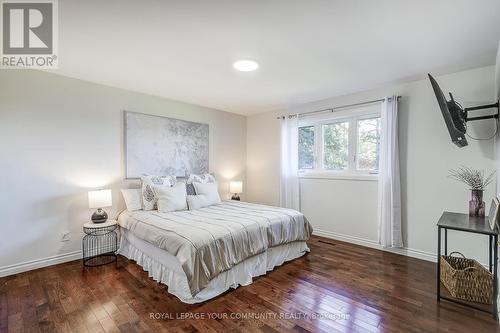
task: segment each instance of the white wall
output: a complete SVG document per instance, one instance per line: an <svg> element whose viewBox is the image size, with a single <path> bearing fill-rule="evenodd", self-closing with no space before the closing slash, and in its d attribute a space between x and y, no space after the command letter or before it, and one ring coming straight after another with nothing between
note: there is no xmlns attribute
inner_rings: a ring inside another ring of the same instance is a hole
<svg viewBox="0 0 500 333"><path fill-rule="evenodd" d="M331 236L344 237L352 237L359 241L365 242L368 241L372 243L377 241L377 200L378 182L371 180L319 179L314 179L302 178L300 181L301 209L313 225L316 233L327 237Z"/></svg>
<svg viewBox="0 0 500 333"><path fill-rule="evenodd" d="M114 205L108 212L112 216L124 206L118 189L131 184L123 184L122 143L122 110L127 110L166 116L210 124L210 167L220 180L222 192L228 197L228 181L232 179L245 180L246 140L246 120L243 116L90 83L38 71L20 70L5 70L0 72L0 173L1 177L0 210L2 217L0 236L0 275L4 275L26 267L18 264L55 256L52 262L80 256L82 227L92 212L87 205L87 190L97 188L112 188ZM71 241L60 242L60 233L66 231L71 232Z"/></svg>
<svg viewBox="0 0 500 333"><path fill-rule="evenodd" d="M498 100L500 97L500 41L497 53L495 71L495 85L496 99Z"/></svg>
<svg viewBox="0 0 500 333"><path fill-rule="evenodd" d="M247 118L247 187L244 191L247 196L247 200L251 202L257 202L270 205L279 205L280 189L280 121L276 119L279 115L283 115L287 111L275 111L253 116Z"/></svg>
<svg viewBox="0 0 500 333"><path fill-rule="evenodd" d="M290 106L289 113L304 112L381 98L388 95L397 94L402 96L400 103L400 150L404 245L416 254L429 259L437 252L437 232L436 223L443 210L467 213L470 193L465 186L446 177L449 169L465 165L490 171L494 169L493 141L479 141L469 140L469 146L461 149L452 145L428 79L395 85L302 105ZM370 243L376 241L376 197L372 182L345 184L345 181L334 180L314 181L301 179L301 194L302 210L316 229L332 234L339 234ZM456 99L466 105L494 101L494 67L490 66L436 77L444 91L452 91ZM478 236L449 232L449 248L463 251L465 255L475 257L487 263L487 239ZM484 137L493 132L492 120L470 125L472 135ZM279 149L279 143L266 131L261 131L259 141L265 143L261 149L262 154L267 151ZM274 114L262 114L248 118L248 123L256 122L263 123L275 118ZM487 208L495 191L492 185L485 193ZM279 154L266 164L274 167L274 173L279 167ZM248 147L252 146L253 156L259 156L258 144L247 142ZM259 193L275 193L273 186L259 188ZM247 140L253 137L252 131L258 130L258 126L248 127ZM250 179L257 171L248 164L247 174ZM252 197L253 201L259 202L259 197ZM253 185L249 183L249 193Z"/></svg>
<svg viewBox="0 0 500 333"><path fill-rule="evenodd" d="M499 47L497 53L495 71L495 84L496 100L498 101L500 98L500 41L499 43ZM495 138L495 149L496 169L499 174L500 172L500 133L497 133L497 135ZM500 197L500 183L497 179L497 195L499 195Z"/></svg>

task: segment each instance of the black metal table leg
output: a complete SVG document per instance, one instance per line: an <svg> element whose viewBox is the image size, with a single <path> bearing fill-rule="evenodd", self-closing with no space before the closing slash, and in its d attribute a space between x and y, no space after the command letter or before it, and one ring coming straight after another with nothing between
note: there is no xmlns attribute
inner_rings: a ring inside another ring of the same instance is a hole
<svg viewBox="0 0 500 333"><path fill-rule="evenodd" d="M492 271L492 249L493 237L491 234L489 237L489 268L490 274Z"/></svg>
<svg viewBox="0 0 500 333"><path fill-rule="evenodd" d="M449 230L445 228L444 230L445 234L444 246L445 248L445 255L448 255L448 252L447 247L448 249L447 242L447 230Z"/></svg>
<svg viewBox="0 0 500 333"><path fill-rule="evenodd" d="M493 241L493 253L494 251L493 260L493 315L496 320L498 320L498 310L497 306L498 290L498 283L497 279L498 279L497 273L498 267L498 235L496 234L492 237L494 237ZM490 249L490 254L491 252L491 247Z"/></svg>
<svg viewBox="0 0 500 333"><path fill-rule="evenodd" d="M438 227L438 241L437 260L437 300L439 303L440 299L440 264L441 244L441 227Z"/></svg>

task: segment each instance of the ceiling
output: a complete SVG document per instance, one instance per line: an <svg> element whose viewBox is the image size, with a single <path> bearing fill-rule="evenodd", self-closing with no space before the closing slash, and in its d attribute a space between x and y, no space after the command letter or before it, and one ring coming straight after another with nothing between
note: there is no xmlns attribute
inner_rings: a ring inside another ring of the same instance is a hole
<svg viewBox="0 0 500 333"><path fill-rule="evenodd" d="M282 108L287 106L372 88L392 82L421 78L428 72L437 74L494 64L500 33L500 0L422 0L418 1L386 0L373 1L359 0L342 1L336 0L313 1L271 0L240 1L236 0L143 1L125 0L59 0L59 69L53 72L63 75L246 115ZM256 59L261 66L257 72L236 72L232 67L232 62L242 58Z"/></svg>

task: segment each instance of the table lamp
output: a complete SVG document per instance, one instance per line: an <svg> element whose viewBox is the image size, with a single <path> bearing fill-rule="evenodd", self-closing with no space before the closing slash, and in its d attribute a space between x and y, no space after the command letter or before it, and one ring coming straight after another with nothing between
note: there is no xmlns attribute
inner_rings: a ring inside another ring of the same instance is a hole
<svg viewBox="0 0 500 333"><path fill-rule="evenodd" d="M102 190L89 191L88 194L89 208L93 209L97 209L97 211L93 213L91 219L93 223L103 223L107 221L108 217L107 213L101 208L108 207L112 206L112 193L110 189L104 189Z"/></svg>
<svg viewBox="0 0 500 333"><path fill-rule="evenodd" d="M230 192L234 194L231 198L232 200L236 200L239 201L240 199L239 194L243 192L242 189L243 186L242 181L231 181L230 184Z"/></svg>

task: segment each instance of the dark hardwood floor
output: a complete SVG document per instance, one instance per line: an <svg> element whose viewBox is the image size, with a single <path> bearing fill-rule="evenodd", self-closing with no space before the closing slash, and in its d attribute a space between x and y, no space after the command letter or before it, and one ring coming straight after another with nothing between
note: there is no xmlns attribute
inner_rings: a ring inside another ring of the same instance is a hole
<svg viewBox="0 0 500 333"><path fill-rule="evenodd" d="M0 332L222 332L482 332L498 332L498 326L491 316L443 301L437 304L435 292L435 267L433 263L318 237L313 237L310 242L311 253L256 279L252 285L227 292L215 299L198 305L186 305L167 293L166 286L156 283L133 262L122 257L114 264L98 268L82 269L80 260L7 277L0 279Z"/></svg>

